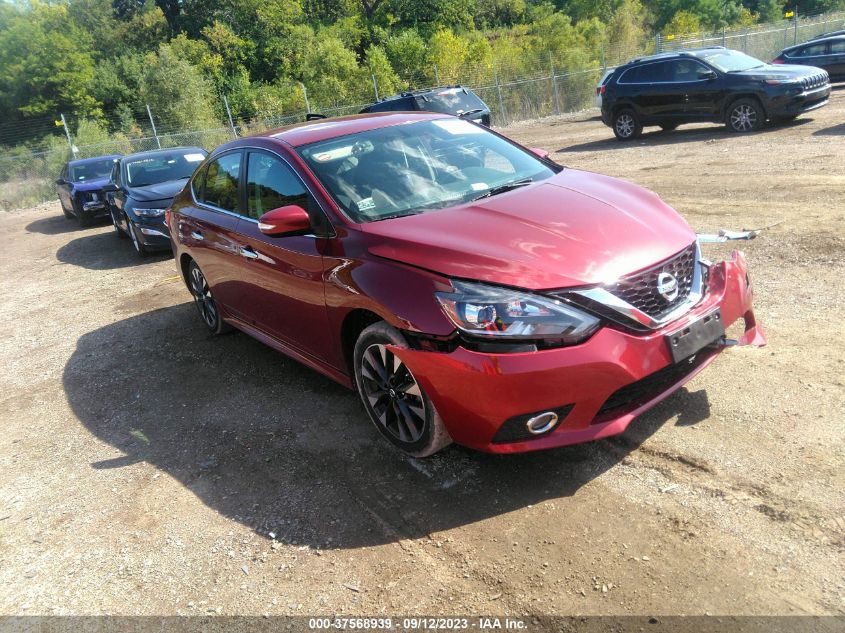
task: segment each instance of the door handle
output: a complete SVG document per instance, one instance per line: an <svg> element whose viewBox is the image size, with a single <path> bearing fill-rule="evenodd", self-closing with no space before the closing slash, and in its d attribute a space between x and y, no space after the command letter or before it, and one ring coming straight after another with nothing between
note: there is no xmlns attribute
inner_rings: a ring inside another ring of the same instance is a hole
<svg viewBox="0 0 845 633"><path fill-rule="evenodd" d="M240 247L239 251L242 256L248 259L253 260L258 259L259 257L258 253L250 247Z"/></svg>
<svg viewBox="0 0 845 633"><path fill-rule="evenodd" d="M192 231L190 234L192 238L198 241L200 241L204 240L204 237L202 233L198 231Z"/></svg>

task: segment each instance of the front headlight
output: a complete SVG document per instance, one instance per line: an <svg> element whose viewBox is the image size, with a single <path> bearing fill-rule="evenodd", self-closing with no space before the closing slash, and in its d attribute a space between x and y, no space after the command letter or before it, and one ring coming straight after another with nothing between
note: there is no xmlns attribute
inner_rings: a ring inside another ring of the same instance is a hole
<svg viewBox="0 0 845 633"><path fill-rule="evenodd" d="M600 323L598 319L557 300L535 294L477 283L453 281L454 292L439 292L434 294L445 314L454 325L463 332L476 336L528 340L545 340L562 344L575 344L584 340L597 330Z"/></svg>
<svg viewBox="0 0 845 633"><path fill-rule="evenodd" d="M150 218L162 217L165 213L165 209L151 209L137 208L132 210L135 214L141 217Z"/></svg>

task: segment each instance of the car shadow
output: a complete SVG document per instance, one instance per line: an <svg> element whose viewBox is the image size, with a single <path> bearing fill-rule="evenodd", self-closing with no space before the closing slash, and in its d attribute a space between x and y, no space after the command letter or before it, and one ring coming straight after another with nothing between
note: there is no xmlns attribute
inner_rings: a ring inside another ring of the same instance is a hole
<svg viewBox="0 0 845 633"><path fill-rule="evenodd" d="M840 136L845 135L845 123L840 124L836 125L830 127L815 131L812 135L819 136Z"/></svg>
<svg viewBox="0 0 845 633"><path fill-rule="evenodd" d="M681 411L689 423L707 418L710 410L706 400L682 390L634 422L622 437L537 453L507 456L488 455L453 446L426 460L413 460L400 454L377 434L353 392L240 333L215 338L206 334L192 304L187 303L130 317L83 335L63 371L63 386L74 414L93 435L120 450L121 456L90 464L96 470L109 470L146 462L182 483L210 508L266 537L272 531L281 542L318 548L352 548L413 538L467 524L547 500L568 497L615 465ZM152 346L139 333L156 341Z"/></svg>
<svg viewBox="0 0 845 633"><path fill-rule="evenodd" d="M737 134L730 132L723 126L714 125L702 126L697 125L693 127L681 127L672 131L664 131L657 128L647 128L639 138L631 141L620 141L615 138L612 131L608 128L609 138L572 145L558 149L558 153L574 153L624 149L640 145L657 146L733 138L740 138ZM792 121L769 124L754 134L765 134L786 128L797 127L810 123L813 119L805 118L799 118Z"/></svg>
<svg viewBox="0 0 845 633"><path fill-rule="evenodd" d="M82 227L76 218L68 218L62 215L52 216L33 221L25 227L26 232L37 233L48 235L56 235L87 230L89 228L107 224L111 222L109 218L104 218L91 225L91 227Z"/></svg>
<svg viewBox="0 0 845 633"><path fill-rule="evenodd" d="M72 240L57 250L56 256L59 261L92 270L109 270L132 267L152 262L161 261L172 257L172 253L168 251L154 252L144 258L139 257L135 251L129 239L121 239L116 236L114 230L80 237Z"/></svg>

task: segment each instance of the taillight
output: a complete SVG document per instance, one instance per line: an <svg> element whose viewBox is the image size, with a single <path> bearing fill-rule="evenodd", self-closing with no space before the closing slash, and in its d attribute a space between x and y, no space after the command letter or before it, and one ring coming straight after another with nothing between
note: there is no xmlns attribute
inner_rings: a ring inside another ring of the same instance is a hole
<svg viewBox="0 0 845 633"><path fill-rule="evenodd" d="M167 208L165 211L165 224L169 229L170 227L171 215L172 215L171 208Z"/></svg>
<svg viewBox="0 0 845 633"><path fill-rule="evenodd" d="M775 58L777 59L772 60L772 64L783 64L784 62L784 60L780 58Z"/></svg>
<svg viewBox="0 0 845 633"><path fill-rule="evenodd" d="M605 93L606 89L606 85L601 85L596 88L596 94L598 95L602 95Z"/></svg>

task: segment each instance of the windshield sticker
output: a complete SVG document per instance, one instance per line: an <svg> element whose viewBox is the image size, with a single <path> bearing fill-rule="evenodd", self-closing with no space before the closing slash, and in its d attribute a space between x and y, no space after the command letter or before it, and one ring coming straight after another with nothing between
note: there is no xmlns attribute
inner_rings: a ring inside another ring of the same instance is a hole
<svg viewBox="0 0 845 633"><path fill-rule="evenodd" d="M471 188L475 191L480 191L488 189L490 187L485 183L471 183Z"/></svg>
<svg viewBox="0 0 845 633"><path fill-rule="evenodd" d="M359 211L362 211L375 209L376 205L374 202L372 197L362 199L356 203Z"/></svg>
<svg viewBox="0 0 845 633"><path fill-rule="evenodd" d="M485 134L484 130L478 126L463 120L457 119L440 119L432 121L433 124L447 132L454 135L465 134Z"/></svg>
<svg viewBox="0 0 845 633"><path fill-rule="evenodd" d="M204 158L203 154L199 153L190 153L184 155L184 159L189 162L201 162Z"/></svg>

